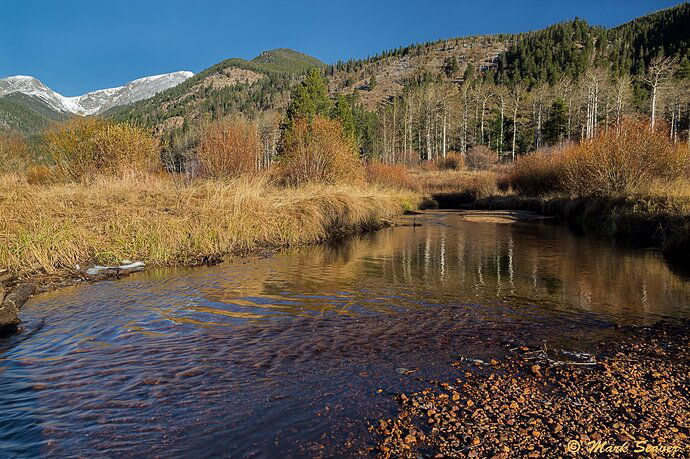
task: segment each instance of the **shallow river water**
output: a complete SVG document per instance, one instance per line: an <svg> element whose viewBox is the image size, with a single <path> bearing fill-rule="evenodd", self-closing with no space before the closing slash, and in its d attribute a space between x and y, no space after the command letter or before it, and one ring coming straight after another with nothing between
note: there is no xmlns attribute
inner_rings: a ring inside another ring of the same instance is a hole
<svg viewBox="0 0 690 459"><path fill-rule="evenodd" d="M437 211L400 220L423 225L392 228L328 245L291 249L266 258L254 257L212 267L150 271L119 280L71 287L35 297L23 309L24 332L0 343L0 449L3 457L70 456L88 457L215 456L240 457L327 457L366 454L371 442L367 422L394 413L393 393L418 387L424 379L440 378L458 371L447 365L461 357L485 359L502 355L507 349L525 343L588 350L617 323L651 322L663 317L690 316L690 281L671 271L656 251L617 249L604 242L574 236L566 227L548 222L503 223L468 221L460 213Z"/></svg>

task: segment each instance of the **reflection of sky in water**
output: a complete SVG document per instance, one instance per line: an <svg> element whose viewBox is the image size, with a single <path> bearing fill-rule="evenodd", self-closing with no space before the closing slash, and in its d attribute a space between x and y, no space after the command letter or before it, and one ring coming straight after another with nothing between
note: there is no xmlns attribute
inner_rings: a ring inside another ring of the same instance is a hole
<svg viewBox="0 0 690 459"><path fill-rule="evenodd" d="M251 454L268 455L333 434L330 445L342 445L351 431L366 439L366 420L390 408L387 398L375 398L379 386L391 392L414 380L399 376L395 367L420 367L419 375L437 377L457 355L485 356L511 343L559 339L574 346L586 342L588 332L608 327L613 321L650 321L662 316L688 316L690 284L671 273L657 252L616 250L605 243L574 237L561 226L539 223L502 224L465 222L456 214L437 212L415 217L424 226L393 228L326 246L296 248L269 258L243 260L214 267L152 271L118 281L72 287L39 296L26 305L22 314L27 332L0 344L0 448L33 456L40 450L57 455L165 455L195 451L203 455ZM323 404L333 407L324 418Z"/></svg>

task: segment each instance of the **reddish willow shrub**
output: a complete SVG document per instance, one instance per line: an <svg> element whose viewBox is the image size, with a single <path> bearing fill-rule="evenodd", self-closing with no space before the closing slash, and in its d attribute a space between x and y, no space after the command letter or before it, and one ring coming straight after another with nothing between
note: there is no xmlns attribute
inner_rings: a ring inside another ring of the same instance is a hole
<svg viewBox="0 0 690 459"><path fill-rule="evenodd" d="M218 178L230 178L258 172L261 152L261 142L257 126L252 122L240 117L230 118L208 123L203 127L196 155L199 165L199 172L203 177Z"/></svg>
<svg viewBox="0 0 690 459"><path fill-rule="evenodd" d="M416 187L409 173L409 169L404 165L400 164L387 164L377 161L373 161L366 164L365 171L367 182L381 185L392 188L400 188L415 189Z"/></svg>
<svg viewBox="0 0 690 459"><path fill-rule="evenodd" d="M447 153L445 157L438 160L438 165L439 169L452 170L461 170L465 168L465 160L462 154L453 151Z"/></svg>
<svg viewBox="0 0 690 459"><path fill-rule="evenodd" d="M590 140L581 143L565 150L561 153L564 170L564 187L577 195L595 194L600 195L615 195L645 191L654 181L669 181L682 177L685 173L688 161L688 149L676 147L664 133L658 131L652 132L646 122L631 120L625 120L619 130L611 129Z"/></svg>
<svg viewBox="0 0 690 459"><path fill-rule="evenodd" d="M556 193L564 191L565 181L565 170L564 165L558 151L539 151L527 155L517 159L508 175L508 180L514 191L520 194L534 196L539 196Z"/></svg>
<svg viewBox="0 0 690 459"><path fill-rule="evenodd" d="M600 195L611 196L645 192L655 183L672 181L686 176L690 155L687 146L673 144L663 132L652 132L646 122L626 119L618 129L611 129L583 142L566 146L552 152L535 152L517 160L510 174L510 182L516 192L529 195L542 195L552 193L565 193L577 196Z"/></svg>
<svg viewBox="0 0 690 459"><path fill-rule="evenodd" d="M472 170L486 170L498 161L498 156L496 152L483 145L478 145L471 148L466 152L465 161L467 167Z"/></svg>

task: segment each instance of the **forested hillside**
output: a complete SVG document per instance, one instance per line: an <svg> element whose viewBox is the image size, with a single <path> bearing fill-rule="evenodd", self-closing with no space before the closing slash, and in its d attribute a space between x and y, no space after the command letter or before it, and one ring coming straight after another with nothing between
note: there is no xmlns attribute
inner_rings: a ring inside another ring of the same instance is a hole
<svg viewBox="0 0 690 459"><path fill-rule="evenodd" d="M38 98L19 93L14 93L0 98L0 131L13 131L22 133L28 135L33 135L41 132L52 123L58 121L63 121L69 117L65 114L57 112L48 106Z"/></svg>
<svg viewBox="0 0 690 459"><path fill-rule="evenodd" d="M239 113L257 121L272 150L277 146L278 129L290 98L290 91L308 68L322 68L331 97L345 96L339 104L347 103L363 155L405 160L432 158L452 150L463 152L474 145L484 144L501 153L519 154L559 140L590 137L599 126L630 113L648 113L652 88L645 80L654 57L673 56L674 91L665 84L657 87L660 96L656 107L664 118L671 117L674 131L684 130L687 113L681 81L690 73L690 6L686 4L655 13L611 29L592 26L580 19L562 22L545 29L521 34L458 38L397 48L366 59L340 62L327 67L314 58L286 49L266 52L251 61L230 58L206 70L177 87L112 114L119 120L132 120L152 128L175 150L192 149L200 122ZM679 92L675 103L669 96Z"/></svg>
<svg viewBox="0 0 690 459"><path fill-rule="evenodd" d="M563 77L578 78L590 67L606 67L616 78L623 75L642 76L653 57L661 55L677 56L686 63L690 55L690 5L686 3L678 7L651 14L612 29L590 26L585 21L578 19L557 24L544 30L518 35L513 45L500 56L495 77L496 83L524 83L530 87L542 83L554 84Z"/></svg>
<svg viewBox="0 0 690 459"><path fill-rule="evenodd" d="M203 121L218 119L234 113L241 113L251 118L268 117L272 125L278 122L279 115L271 111L284 111L289 101L289 92L301 75L311 68L326 68L325 64L307 55L287 49L278 49L264 52L250 61L236 58L225 60L203 71L181 84L146 100L111 111L108 115L116 119L132 121L148 127L153 127L158 135L164 139L171 148L185 150L195 141L195 134Z"/></svg>

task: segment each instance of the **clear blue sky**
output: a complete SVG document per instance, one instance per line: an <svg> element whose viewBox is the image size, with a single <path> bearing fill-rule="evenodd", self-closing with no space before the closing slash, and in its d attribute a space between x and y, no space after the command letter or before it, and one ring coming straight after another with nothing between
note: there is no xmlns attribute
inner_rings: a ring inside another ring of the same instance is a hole
<svg viewBox="0 0 690 459"><path fill-rule="evenodd" d="M107 87L117 86L138 77L181 70L199 71L228 57L251 58L267 49L285 47L302 51L329 63L342 59L365 57L383 50L418 42L468 35L495 33L512 33L541 28L559 21L579 17L597 25L614 26L649 12L682 3L670 0L580 0L573 1L501 0L385 0L303 0L281 1L259 0L0 0L0 77L18 74L35 76L55 90L69 96Z"/></svg>

